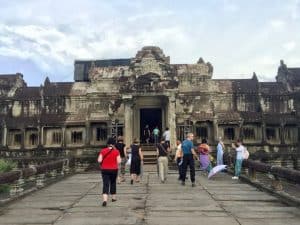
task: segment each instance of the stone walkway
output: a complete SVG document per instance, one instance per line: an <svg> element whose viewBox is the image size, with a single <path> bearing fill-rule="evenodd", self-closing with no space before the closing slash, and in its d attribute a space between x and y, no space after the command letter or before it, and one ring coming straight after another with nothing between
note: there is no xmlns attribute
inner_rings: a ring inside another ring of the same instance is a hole
<svg viewBox="0 0 300 225"><path fill-rule="evenodd" d="M160 184L155 173L144 173L143 182L130 186L128 177L126 182L118 186L118 202L109 202L107 207L101 207L99 174L95 173L77 174L32 194L0 210L0 224L31 224L80 225L147 224L151 225L166 224L174 225L178 224L183 225L203 224L224 225L244 224L249 225L277 225L281 224L294 225L300 225L300 208L289 207L279 202L279 200L268 194L261 192L249 185L236 181L232 181L230 176L226 174L219 174L211 180L207 180L207 178L198 172L197 177L197 186L192 188L190 182L186 182L186 186L179 185L176 173L170 173L166 184Z"/></svg>

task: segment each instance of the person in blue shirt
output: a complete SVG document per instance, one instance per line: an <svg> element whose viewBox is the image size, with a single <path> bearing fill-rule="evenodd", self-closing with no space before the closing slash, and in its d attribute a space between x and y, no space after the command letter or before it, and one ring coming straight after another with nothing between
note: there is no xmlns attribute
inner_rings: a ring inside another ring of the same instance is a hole
<svg viewBox="0 0 300 225"><path fill-rule="evenodd" d="M190 176L192 184L192 187L195 187L195 165L194 158L198 158L195 152L193 142L192 143L194 136L192 133L188 133L187 136L186 140L183 141L181 146L183 154L182 173L182 180L181 184L184 185L185 185L186 174L187 170L187 166L189 166L190 170Z"/></svg>

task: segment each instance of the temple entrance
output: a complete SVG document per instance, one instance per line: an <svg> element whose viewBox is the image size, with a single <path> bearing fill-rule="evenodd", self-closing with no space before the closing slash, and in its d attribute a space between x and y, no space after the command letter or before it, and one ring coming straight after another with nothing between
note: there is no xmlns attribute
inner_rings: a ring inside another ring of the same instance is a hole
<svg viewBox="0 0 300 225"><path fill-rule="evenodd" d="M140 110L140 139L142 143L145 143L146 142L144 134L144 130L146 126L147 125L148 125L151 133L150 139L150 143L152 143L154 142L152 133L153 129L157 126L160 131L160 136L162 132L162 109L160 108L143 108L141 109Z"/></svg>

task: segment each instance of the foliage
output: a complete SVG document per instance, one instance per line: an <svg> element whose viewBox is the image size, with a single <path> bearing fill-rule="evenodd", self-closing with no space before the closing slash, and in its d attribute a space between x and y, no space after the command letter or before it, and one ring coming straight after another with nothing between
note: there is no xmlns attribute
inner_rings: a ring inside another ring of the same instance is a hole
<svg viewBox="0 0 300 225"><path fill-rule="evenodd" d="M15 162L14 164L14 162L2 159L0 159L0 173L4 172L8 172L10 171L17 166Z"/></svg>
<svg viewBox="0 0 300 225"><path fill-rule="evenodd" d="M11 161L6 160L2 159L0 159L0 173L8 172L10 171L17 166L17 164ZM1 186L0 184L0 193L8 193L10 189L10 185L6 184L2 184Z"/></svg>
<svg viewBox="0 0 300 225"><path fill-rule="evenodd" d="M10 185L6 184L2 184L1 186L0 184L0 194L3 193L8 193L10 190Z"/></svg>

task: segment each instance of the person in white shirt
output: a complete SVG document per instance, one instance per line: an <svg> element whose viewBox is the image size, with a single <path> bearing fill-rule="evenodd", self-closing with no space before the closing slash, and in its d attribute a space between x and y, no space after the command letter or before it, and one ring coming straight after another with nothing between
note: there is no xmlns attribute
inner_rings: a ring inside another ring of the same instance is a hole
<svg viewBox="0 0 300 225"><path fill-rule="evenodd" d="M163 134L163 138L166 144L170 147L170 131L168 127L167 127Z"/></svg>
<svg viewBox="0 0 300 225"><path fill-rule="evenodd" d="M235 170L235 176L232 177L232 179L239 179L239 178L241 171L243 159L243 155L245 150L245 148L242 144L242 142L241 140L237 140L236 144L233 143L232 146L236 151L236 155Z"/></svg>

